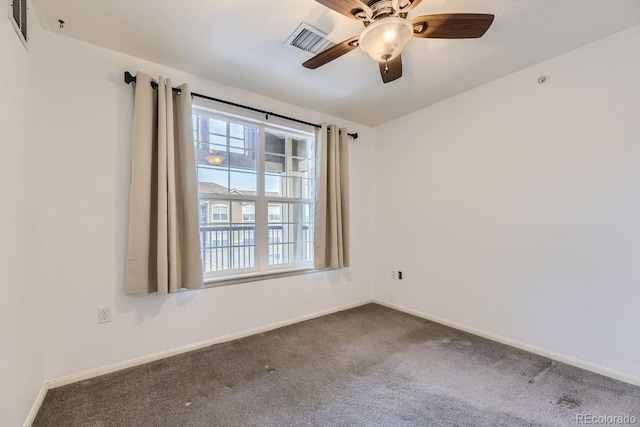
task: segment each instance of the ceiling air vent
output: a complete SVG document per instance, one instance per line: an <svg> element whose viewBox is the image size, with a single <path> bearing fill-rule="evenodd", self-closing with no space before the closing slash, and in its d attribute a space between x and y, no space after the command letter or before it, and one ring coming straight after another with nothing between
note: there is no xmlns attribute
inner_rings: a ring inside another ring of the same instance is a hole
<svg viewBox="0 0 640 427"><path fill-rule="evenodd" d="M308 24L303 22L297 28L284 44L295 47L313 54L317 54L337 44L328 39L326 34Z"/></svg>
<svg viewBox="0 0 640 427"><path fill-rule="evenodd" d="M12 0L10 6L9 18L12 22L15 29L26 49L27 45L27 0Z"/></svg>

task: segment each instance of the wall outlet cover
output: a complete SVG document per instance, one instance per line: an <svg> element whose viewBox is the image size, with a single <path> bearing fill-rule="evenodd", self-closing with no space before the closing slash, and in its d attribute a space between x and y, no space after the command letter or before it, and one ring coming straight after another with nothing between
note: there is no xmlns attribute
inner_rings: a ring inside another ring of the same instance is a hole
<svg viewBox="0 0 640 427"><path fill-rule="evenodd" d="M98 315L98 323L106 323L111 321L111 311L110 307L106 306L108 307L100 307L97 309Z"/></svg>

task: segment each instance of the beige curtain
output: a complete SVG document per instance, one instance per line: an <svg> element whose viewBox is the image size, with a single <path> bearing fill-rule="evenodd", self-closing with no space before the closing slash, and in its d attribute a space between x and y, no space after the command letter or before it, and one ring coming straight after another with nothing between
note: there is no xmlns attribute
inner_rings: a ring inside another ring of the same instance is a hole
<svg viewBox="0 0 640 427"><path fill-rule="evenodd" d="M347 129L338 129L335 125L323 126L316 132L317 182L314 236L314 265L316 269L323 269L327 268L336 269L350 266L349 217L349 183Z"/></svg>
<svg viewBox="0 0 640 427"><path fill-rule="evenodd" d="M134 108L132 146L132 171L130 193L128 250L126 281L126 294L131 295L145 295L155 292L159 295L176 292L181 288L195 289L203 286L203 276L199 237L198 204L192 122L191 94L187 84L180 86L180 94L173 92L171 80L159 77L157 89L152 89L150 75L137 73L134 88Z"/></svg>

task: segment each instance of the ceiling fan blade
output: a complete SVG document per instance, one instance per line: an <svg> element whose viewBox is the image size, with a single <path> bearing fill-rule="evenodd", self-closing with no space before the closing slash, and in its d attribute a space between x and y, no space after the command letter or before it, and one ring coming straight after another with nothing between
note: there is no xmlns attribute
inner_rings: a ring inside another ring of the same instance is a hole
<svg viewBox="0 0 640 427"><path fill-rule="evenodd" d="M372 17L372 12L369 6L359 0L315 0L319 3L327 7L350 18L358 20L362 19L366 16Z"/></svg>
<svg viewBox="0 0 640 427"><path fill-rule="evenodd" d="M358 47L358 42L359 36L354 36L316 55L302 64L306 68L315 69L349 52Z"/></svg>
<svg viewBox="0 0 640 427"><path fill-rule="evenodd" d="M401 13L406 13L412 10L421 3L422 0L400 0L400 1L401 6L405 2L403 1L407 1L409 2L405 6L400 8Z"/></svg>
<svg viewBox="0 0 640 427"><path fill-rule="evenodd" d="M385 62L379 62L379 67L381 76L384 83L387 83L396 80L402 76L402 62L401 55L399 55L392 60Z"/></svg>
<svg viewBox="0 0 640 427"><path fill-rule="evenodd" d="M413 37L422 38L464 39L467 38L478 38L483 36L493 22L494 15L488 14L437 14L435 15L424 15L413 19L414 32Z"/></svg>

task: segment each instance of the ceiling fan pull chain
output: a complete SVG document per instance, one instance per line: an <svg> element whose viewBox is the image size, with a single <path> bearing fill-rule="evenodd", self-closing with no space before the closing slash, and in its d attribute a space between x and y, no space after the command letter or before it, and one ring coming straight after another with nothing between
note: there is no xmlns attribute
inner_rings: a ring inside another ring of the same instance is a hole
<svg viewBox="0 0 640 427"><path fill-rule="evenodd" d="M384 73L387 74L389 70L388 65L388 59L385 59L385 66Z"/></svg>

